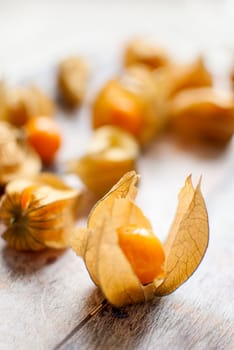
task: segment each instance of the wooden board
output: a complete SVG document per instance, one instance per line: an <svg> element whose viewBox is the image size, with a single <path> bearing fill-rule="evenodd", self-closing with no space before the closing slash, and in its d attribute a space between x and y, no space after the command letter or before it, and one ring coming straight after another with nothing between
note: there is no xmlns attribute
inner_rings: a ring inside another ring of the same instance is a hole
<svg viewBox="0 0 234 350"><path fill-rule="evenodd" d="M139 170L141 181L138 202L152 222L156 233L160 238L164 239L171 223L177 203L177 194L188 174L192 173L195 182L202 173L203 177L202 187L207 203L210 220L210 242L207 254L201 265L189 282L172 295L146 304L128 307L119 314L109 306L93 317L63 345L63 349L91 350L95 349L120 350L124 349L155 350L209 349L230 350L234 348L234 223L233 216L234 194L234 146L232 142L222 153L203 154L197 149L193 151L180 147L171 141L166 139L157 141L143 154L139 162ZM35 254L29 253L18 253L6 247L2 240L0 246L0 349L8 350L43 349L52 349L72 331L104 298L91 282L82 262L71 250L60 253L49 251ZM57 117L62 127L64 138L64 145L59 158L59 171L61 171L63 161L71 157L79 156L84 150L91 133L88 103L81 110L69 114L60 108L57 113ZM37 83L54 94L55 73L53 69L26 80ZM91 83L89 101L103 80L114 73L106 70L106 62L96 66L101 74Z"/></svg>

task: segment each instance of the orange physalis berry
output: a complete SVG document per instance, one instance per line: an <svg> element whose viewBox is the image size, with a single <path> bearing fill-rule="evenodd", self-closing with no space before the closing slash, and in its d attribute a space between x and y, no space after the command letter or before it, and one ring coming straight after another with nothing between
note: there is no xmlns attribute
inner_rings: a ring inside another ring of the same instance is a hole
<svg viewBox="0 0 234 350"><path fill-rule="evenodd" d="M61 145L61 135L60 131L56 122L48 117L40 116L41 117L31 118L26 125L26 128L28 141L34 148L40 156L43 162L47 164L53 162L56 153Z"/></svg>
<svg viewBox="0 0 234 350"><path fill-rule="evenodd" d="M141 102L137 96L133 92L129 91L122 86L118 81L112 79L101 91L94 104L93 113L93 124L94 128L96 128L105 125L114 125L123 129L127 131L135 136L138 136L141 130L143 123L143 108Z"/></svg>
<svg viewBox="0 0 234 350"><path fill-rule="evenodd" d="M154 235L152 231L146 228L131 224L131 225L124 226L117 229L119 245L127 258L133 270L141 282L143 284L147 284L153 281L156 277L160 277L160 275L163 275L163 266L165 259L165 255L164 251L163 246L159 239Z"/></svg>

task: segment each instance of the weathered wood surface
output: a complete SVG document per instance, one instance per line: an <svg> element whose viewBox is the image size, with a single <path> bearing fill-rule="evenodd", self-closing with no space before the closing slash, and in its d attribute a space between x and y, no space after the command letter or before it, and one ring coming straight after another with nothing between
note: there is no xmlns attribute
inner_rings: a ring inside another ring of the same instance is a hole
<svg viewBox="0 0 234 350"><path fill-rule="evenodd" d="M139 168L141 179L138 201L145 213L150 219L158 236L164 239L171 223L176 206L178 192L188 174L192 173L195 182L201 173L203 177L202 187L207 203L210 221L210 241L208 251L201 265L189 281L172 295L149 303L125 308L122 319L109 307L95 316L64 345L62 349L99 350L190 350L230 350L234 349L234 222L233 214L234 200L234 143L230 144L228 148L219 154L209 152L205 155L199 150L184 149L168 140L162 140L152 145L140 159ZM6 247L2 240L0 246L0 350L43 350L51 349L59 342L102 301L102 297L90 280L81 260L71 250L60 253L49 251L37 254L25 253L20 254ZM64 147L60 155L60 164L67 158L77 156L83 152L90 134L88 110L86 106L69 118L63 110L58 111L58 118L63 128L64 138ZM54 71L44 72L30 79L37 82L43 87L53 91ZM99 61L96 68L102 74L91 88L91 94L110 73L105 67L113 63Z"/></svg>

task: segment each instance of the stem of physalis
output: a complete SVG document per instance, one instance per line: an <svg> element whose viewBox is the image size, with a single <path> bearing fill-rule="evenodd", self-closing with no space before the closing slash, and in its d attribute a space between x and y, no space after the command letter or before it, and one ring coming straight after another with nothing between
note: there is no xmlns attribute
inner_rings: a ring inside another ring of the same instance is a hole
<svg viewBox="0 0 234 350"><path fill-rule="evenodd" d="M98 306L94 307L88 315L72 330L64 339L53 348L53 350L57 350L61 348L68 340L84 326L90 319L101 311L104 310L108 303L106 299L104 299Z"/></svg>

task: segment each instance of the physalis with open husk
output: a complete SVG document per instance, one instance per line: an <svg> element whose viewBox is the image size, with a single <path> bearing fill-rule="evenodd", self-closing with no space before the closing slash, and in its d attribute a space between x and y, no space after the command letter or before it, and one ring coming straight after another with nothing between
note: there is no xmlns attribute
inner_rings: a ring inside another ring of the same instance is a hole
<svg viewBox="0 0 234 350"><path fill-rule="evenodd" d="M135 186L138 176L133 172L129 172L96 204L90 214L86 228L78 228L72 237L71 244L76 253L83 258L89 273L95 284L100 287L101 291L109 302L117 307L146 301L151 299L155 296L162 296L170 294L188 279L200 264L208 245L208 218L205 203L200 190L200 183L194 188L191 181L191 177L188 177L179 195L179 201L176 214L164 246L152 232L152 226L141 210L134 202L137 191Z"/></svg>
<svg viewBox="0 0 234 350"><path fill-rule="evenodd" d="M9 246L18 250L25 250L38 251L47 248L63 249L68 246L70 235L74 227L76 215L76 211L80 193L76 190L69 187L58 177L49 173L42 173L35 177L19 179L11 182L7 185L5 193L1 200L0 207L0 217L5 227L3 237L7 242Z"/></svg>
<svg viewBox="0 0 234 350"><path fill-rule="evenodd" d="M157 91L152 73L147 69L141 66L132 66L124 72L121 76L106 83L99 93L93 105L93 127L97 128L104 125L114 125L132 134L138 141L142 145L146 144L154 138L156 134L160 132L164 124L164 122L157 110Z"/></svg>
<svg viewBox="0 0 234 350"><path fill-rule="evenodd" d="M136 169L136 162L139 155L139 148L137 143L133 137L128 133L118 128L111 126L103 126L95 131L92 138L89 143L87 151L85 155L79 159L68 162L68 171L77 174L89 190L96 194L99 198L110 190L113 185L128 171Z"/></svg>
<svg viewBox="0 0 234 350"><path fill-rule="evenodd" d="M41 168L41 162L39 157L31 147L27 143L25 139L24 135L22 131L15 128L9 124L5 122L1 121L0 124L0 186L3 186L8 183L8 182L21 176L28 176L37 174Z"/></svg>

